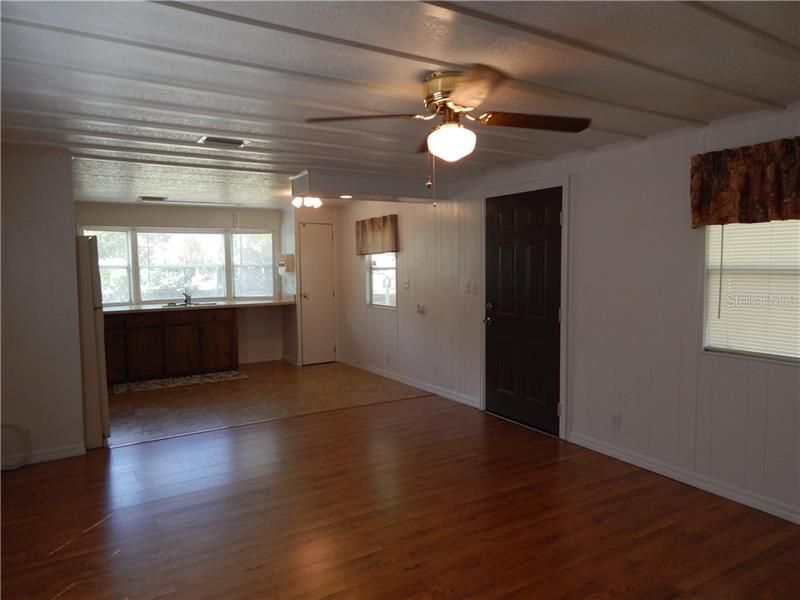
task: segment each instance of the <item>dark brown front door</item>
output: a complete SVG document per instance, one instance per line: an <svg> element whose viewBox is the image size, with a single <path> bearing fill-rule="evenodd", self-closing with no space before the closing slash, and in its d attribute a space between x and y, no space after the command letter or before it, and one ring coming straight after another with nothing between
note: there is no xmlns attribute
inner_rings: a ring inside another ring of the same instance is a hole
<svg viewBox="0 0 800 600"><path fill-rule="evenodd" d="M486 410L556 436L559 432L558 404L559 400L560 338L561 207L562 187L557 187L487 199L486 208Z"/></svg>

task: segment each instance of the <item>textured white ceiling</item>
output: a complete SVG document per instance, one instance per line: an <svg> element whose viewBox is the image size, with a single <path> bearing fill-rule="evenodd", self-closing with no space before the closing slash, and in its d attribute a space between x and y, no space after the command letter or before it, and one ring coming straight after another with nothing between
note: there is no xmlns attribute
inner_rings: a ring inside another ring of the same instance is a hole
<svg viewBox="0 0 800 600"><path fill-rule="evenodd" d="M4 141L64 145L76 154L74 186L77 199L131 201L145 193L185 200L233 202L263 206L284 204L289 193L288 176L311 168L415 176L422 187L427 170L426 156L415 152L431 124L402 121L306 124L305 117L420 111L420 81L429 71L480 62L495 66L512 77L483 108L591 117L592 128L578 135L482 127L476 153L457 164L438 169L444 181L501 167L573 153L759 110L777 110L800 99L800 2L643 3L611 2L520 2L420 3L398 2L214 2L206 3L2 2L2 100ZM252 144L235 152L198 146L195 142L203 134L243 137Z"/></svg>

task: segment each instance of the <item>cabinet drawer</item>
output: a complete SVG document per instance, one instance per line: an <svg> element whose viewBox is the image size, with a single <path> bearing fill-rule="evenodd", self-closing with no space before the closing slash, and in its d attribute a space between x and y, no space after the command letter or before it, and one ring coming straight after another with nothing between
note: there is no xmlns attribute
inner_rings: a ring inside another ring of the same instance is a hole
<svg viewBox="0 0 800 600"><path fill-rule="evenodd" d="M163 315L165 325L177 325L195 323L197 322L197 311L190 309L183 309L180 311L175 311L165 312Z"/></svg>
<svg viewBox="0 0 800 600"><path fill-rule="evenodd" d="M131 328L146 327L161 326L162 322L162 314L133 314L126 317L126 327Z"/></svg>
<svg viewBox="0 0 800 600"><path fill-rule="evenodd" d="M234 319L234 309L207 309L198 311L198 320L202 322L210 322L229 321Z"/></svg>

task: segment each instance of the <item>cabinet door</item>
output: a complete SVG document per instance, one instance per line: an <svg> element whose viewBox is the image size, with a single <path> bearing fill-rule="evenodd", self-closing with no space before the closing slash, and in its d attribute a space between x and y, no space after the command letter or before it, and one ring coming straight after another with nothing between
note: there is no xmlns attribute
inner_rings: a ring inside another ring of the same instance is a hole
<svg viewBox="0 0 800 600"><path fill-rule="evenodd" d="M238 358L235 346L236 342L236 337L234 333L235 321L200 322L200 366L203 371L217 371L234 369L238 367Z"/></svg>
<svg viewBox="0 0 800 600"><path fill-rule="evenodd" d="M126 348L125 333L124 329L105 329L105 345L106 359L107 381L111 384L125 381L127 377L126 368Z"/></svg>
<svg viewBox="0 0 800 600"><path fill-rule="evenodd" d="M198 373L200 364L200 350L198 326L195 322L176 325L166 325L164 331L165 362L166 374L170 376Z"/></svg>
<svg viewBox="0 0 800 600"><path fill-rule="evenodd" d="M127 363L128 379L133 381L157 378L161 377L163 373L163 330L161 326L153 327L129 327L126 331Z"/></svg>

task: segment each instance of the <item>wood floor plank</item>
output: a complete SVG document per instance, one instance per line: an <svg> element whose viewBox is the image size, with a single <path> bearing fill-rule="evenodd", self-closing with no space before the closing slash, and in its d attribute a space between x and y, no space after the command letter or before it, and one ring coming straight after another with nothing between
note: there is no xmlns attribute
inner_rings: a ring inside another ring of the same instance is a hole
<svg viewBox="0 0 800 600"><path fill-rule="evenodd" d="M539 434L447 400L431 396L327 412L114 449L3 473L2 522L3 598L189 598L659 598L789 598L800 585L800 527L577 446Z"/></svg>

